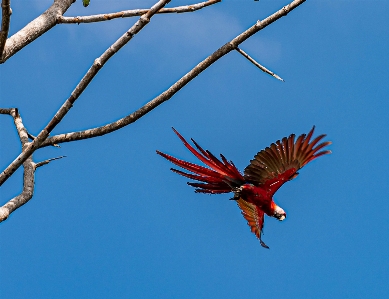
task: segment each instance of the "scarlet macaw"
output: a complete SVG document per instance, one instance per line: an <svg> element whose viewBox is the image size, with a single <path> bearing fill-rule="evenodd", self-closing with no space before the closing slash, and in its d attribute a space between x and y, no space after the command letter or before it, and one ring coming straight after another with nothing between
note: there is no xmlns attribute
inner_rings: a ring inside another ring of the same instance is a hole
<svg viewBox="0 0 389 299"><path fill-rule="evenodd" d="M191 139L197 150L193 147L173 128L175 132L184 144L198 159L210 168L205 167L181 160L161 152L157 150L157 153L171 162L192 173L188 173L172 168L171 170L183 176L200 182L188 182L188 185L195 187L195 192L216 194L233 192L235 196L231 199L236 200L243 216L263 247L269 248L261 239L264 222L264 213L281 221L286 218L286 212L273 201L273 194L286 182L293 179L298 175L298 171L309 162L321 156L332 152L328 150L318 151L331 144L329 141L316 145L325 135L320 135L311 141L315 126L309 133L300 135L295 142L295 134L291 134L288 138L284 137L281 141L279 140L257 153L254 158L244 170L243 176L232 162L227 160L221 153L221 161L207 150L203 150L195 141Z"/></svg>

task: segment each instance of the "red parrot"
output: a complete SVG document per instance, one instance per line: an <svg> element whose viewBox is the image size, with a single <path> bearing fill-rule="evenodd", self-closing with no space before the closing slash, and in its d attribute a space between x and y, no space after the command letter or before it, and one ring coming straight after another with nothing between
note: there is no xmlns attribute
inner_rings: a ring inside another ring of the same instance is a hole
<svg viewBox="0 0 389 299"><path fill-rule="evenodd" d="M236 200L243 216L263 247L270 248L260 239L264 224L264 214L282 221L287 217L285 211L274 202L273 197L275 193L284 183L293 179L298 175L298 171L309 162L321 156L332 152L328 150L319 151L332 143L329 141L318 144L326 135L320 135L311 141L315 126L308 134L302 134L295 141L295 134L291 134L288 138L284 137L281 141L279 140L257 153L254 158L244 170L243 176L231 161L229 161L220 153L221 161L210 152L200 147L195 141L191 139L197 150L193 147L173 128L175 132L187 148L202 162L210 168L184 161L163 153L157 150L157 153L176 165L191 172L187 173L173 168L171 170L183 176L199 182L188 182L188 185L195 187L195 192L215 194L234 192L234 197L230 199Z"/></svg>

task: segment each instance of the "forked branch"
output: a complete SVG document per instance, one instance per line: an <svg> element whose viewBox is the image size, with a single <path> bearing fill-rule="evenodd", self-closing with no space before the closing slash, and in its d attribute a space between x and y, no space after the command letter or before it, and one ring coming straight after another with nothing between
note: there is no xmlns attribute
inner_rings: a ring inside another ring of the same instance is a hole
<svg viewBox="0 0 389 299"><path fill-rule="evenodd" d="M39 148L49 135L50 133L70 110L75 102L86 88L99 71L110 58L126 44L140 31L150 22L151 17L167 4L171 0L159 0L146 14L142 15L136 23L115 42L98 58L96 59L91 67L84 76L69 97L42 131L38 135L35 139L24 148L22 152L0 175L0 186L20 167L35 150Z"/></svg>
<svg viewBox="0 0 389 299"><path fill-rule="evenodd" d="M2 0L2 12L3 16L2 21L2 27L0 35L0 53L4 53L0 57L0 64L3 63L23 48L48 31L59 23L83 23L105 21L116 18L138 16L146 14L150 9L139 9L120 12L109 14L104 14L92 16L76 17L63 17L63 15L76 0L54 0L54 3L42 14L28 24L23 28L7 39L9 28L9 24L11 11L9 7L10 0ZM190 12L221 2L221 0L211 0L191 5L163 9L154 13L179 13Z"/></svg>
<svg viewBox="0 0 389 299"><path fill-rule="evenodd" d="M0 208L0 222L6 220L12 212L26 203L32 198L34 190L35 180L35 172L37 168L46 164L53 160L58 159L63 157L60 157L46 160L36 164L33 161L32 155L23 163L24 172L23 175L23 189L21 193L7 202L7 203ZM0 109L0 114L7 114L13 117L15 127L18 133L21 144L23 150L29 144L28 135L29 135L23 123L21 116L16 108L11 108L9 109Z"/></svg>
<svg viewBox="0 0 389 299"><path fill-rule="evenodd" d="M54 0L54 3L45 12L35 19L28 24L23 28L6 40L4 52L0 60L0 63L4 63L8 59L20 50L46 32L56 25L57 19L59 15L63 15L66 11L72 4L75 0Z"/></svg>
<svg viewBox="0 0 389 299"><path fill-rule="evenodd" d="M110 133L134 122L164 102L170 99L176 93L197 76L220 58L232 51L237 49L239 45L253 35L285 15L307 0L295 0L275 13L268 17L262 21L258 21L257 23L217 50L213 54L206 58L180 79L164 92L152 100L136 111L114 122L103 126L82 131L62 134L47 138L40 146L43 147L55 144L91 138L104 135Z"/></svg>

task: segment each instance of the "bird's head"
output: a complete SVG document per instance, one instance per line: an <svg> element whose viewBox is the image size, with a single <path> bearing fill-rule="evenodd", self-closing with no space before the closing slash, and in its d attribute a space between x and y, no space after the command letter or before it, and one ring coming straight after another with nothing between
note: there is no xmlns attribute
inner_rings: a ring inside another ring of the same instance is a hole
<svg viewBox="0 0 389 299"><path fill-rule="evenodd" d="M274 217L280 221L282 221L286 218L286 214L284 210L280 207L277 205L276 204L274 211L273 217Z"/></svg>

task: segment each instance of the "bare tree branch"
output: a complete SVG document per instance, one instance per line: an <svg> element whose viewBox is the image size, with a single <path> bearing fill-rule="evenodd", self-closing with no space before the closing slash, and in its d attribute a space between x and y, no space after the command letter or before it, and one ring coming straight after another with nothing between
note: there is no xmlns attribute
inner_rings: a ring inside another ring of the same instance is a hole
<svg viewBox="0 0 389 299"><path fill-rule="evenodd" d="M17 108L10 108L8 114L12 116L14 120L14 123L18 133L22 146L23 147L25 147L28 143L28 134L26 129L23 124L22 119L19 113Z"/></svg>
<svg viewBox="0 0 389 299"><path fill-rule="evenodd" d="M58 23L68 24L71 23L77 23L75 24L86 23L99 22L106 21L117 18L125 18L129 17L140 16L148 12L150 9L136 9L132 10L127 10L113 13L93 15L87 16L67 17L61 16L58 19ZM220 0L209 0L207 1L198 3L190 5L174 7L172 8L163 8L156 13L160 14L167 13L179 13L192 12L214 4L222 1Z"/></svg>
<svg viewBox="0 0 389 299"><path fill-rule="evenodd" d="M0 108L0 114L9 114L10 116L11 110L12 109L16 109L14 108Z"/></svg>
<svg viewBox="0 0 389 299"><path fill-rule="evenodd" d="M284 82L284 80L276 74L266 68L257 62L250 56L244 51L237 47L235 50L241 54L247 59L261 70L266 73L269 74L275 78L279 80Z"/></svg>
<svg viewBox="0 0 389 299"><path fill-rule="evenodd" d="M39 146L44 147L54 144L68 142L101 136L112 132L130 124L134 122L164 102L170 99L176 93L197 76L216 61L228 53L234 50L247 39L256 33L285 15L307 0L295 0L262 21L259 21L254 25L220 48L201 62L164 92L146 104L138 110L112 123L99 127L77 132L62 134L50 137Z"/></svg>
<svg viewBox="0 0 389 299"><path fill-rule="evenodd" d="M0 222L6 220L12 212L26 203L32 198L34 190L35 170L35 165L32 160L32 155L23 163L24 170L23 185L23 189L22 193L17 196L13 198L0 208Z"/></svg>
<svg viewBox="0 0 389 299"><path fill-rule="evenodd" d="M84 76L69 97L42 131L38 135L23 151L0 175L0 186L18 169L37 148L39 148L43 141L48 137L50 133L55 127L59 123L72 107L74 103L79 97L106 62L119 50L132 39L132 37L145 27L150 22L150 18L171 0L159 0L146 14L142 15L138 21L134 25L103 53L100 57L96 59L91 67Z"/></svg>
<svg viewBox="0 0 389 299"><path fill-rule="evenodd" d="M12 199L0 208L0 222L4 221L15 210L27 202L31 199L33 195L34 185L34 179L35 165L33 162L31 155L23 164L24 169L23 188L22 193ZM27 131L23 124L22 119L16 108L11 108L9 109L0 109L0 114L8 114L12 116L14 121L15 126L17 130L23 149L28 145L28 138Z"/></svg>
<svg viewBox="0 0 389 299"><path fill-rule="evenodd" d="M19 208L26 203L33 197L35 182L35 172L37 168L47 164L54 160L58 160L66 156L64 156L48 159L44 161L35 164L31 155L23 164L24 171L23 180L23 189L21 193L17 196L13 198L0 208L0 222L6 220L12 212Z"/></svg>
<svg viewBox="0 0 389 299"><path fill-rule="evenodd" d="M24 126L23 124L17 108L0 108L0 114L7 114L12 116L14 120L15 125L18 132L19 138L21 138L22 144L23 145L25 145L28 141L28 139L33 140L36 138L34 135L30 134ZM58 147L60 146L56 145L54 145ZM27 136L29 138L24 137Z"/></svg>
<svg viewBox="0 0 389 299"><path fill-rule="evenodd" d="M35 168L37 168L50 163L52 161L64 158L65 157L67 156L58 156L60 157L51 158L40 162L35 164Z"/></svg>
<svg viewBox="0 0 389 299"><path fill-rule="evenodd" d="M76 0L55 0L51 7L38 17L28 24L22 29L6 40L4 51L3 55L0 60L0 63L3 63L21 49L33 41L56 25L58 17L59 16L63 15L66 11L72 4Z"/></svg>
<svg viewBox="0 0 389 299"><path fill-rule="evenodd" d="M7 39L10 26L10 17L12 13L12 9L10 7L10 0L2 0L2 20L0 36L0 60L3 55L3 53L5 45Z"/></svg>
<svg viewBox="0 0 389 299"><path fill-rule="evenodd" d="M0 208L0 222L1 222L7 219L11 213L29 201L33 196L34 189L35 183L35 172L37 168L47 164L54 160L60 159L66 156L63 156L50 159L34 164L32 154L23 164L24 171L23 178L23 189L21 193L17 196L13 198ZM8 114L12 116L14 121L14 124L17 130L22 147L24 150L29 144L29 135L23 123L21 116L16 108L11 108L9 109L0 109L0 114Z"/></svg>
<svg viewBox="0 0 389 299"><path fill-rule="evenodd" d="M149 10L147 9L142 9L126 11L109 14L104 14L92 16L76 17L63 17L63 15L67 10L76 0L55 0L51 7L38 17L28 24L22 29L7 39L9 27L9 18L11 11L9 8L7 11L5 7L11 0L2 0L3 7L2 30L0 34L0 53L4 54L0 56L0 64L3 63L20 50L55 26L57 23L83 23L103 21L115 18L137 16L146 14ZM164 9L158 13L179 13L195 11L204 7L209 6L222 1L220 0L208 0L208 1L190 5Z"/></svg>

